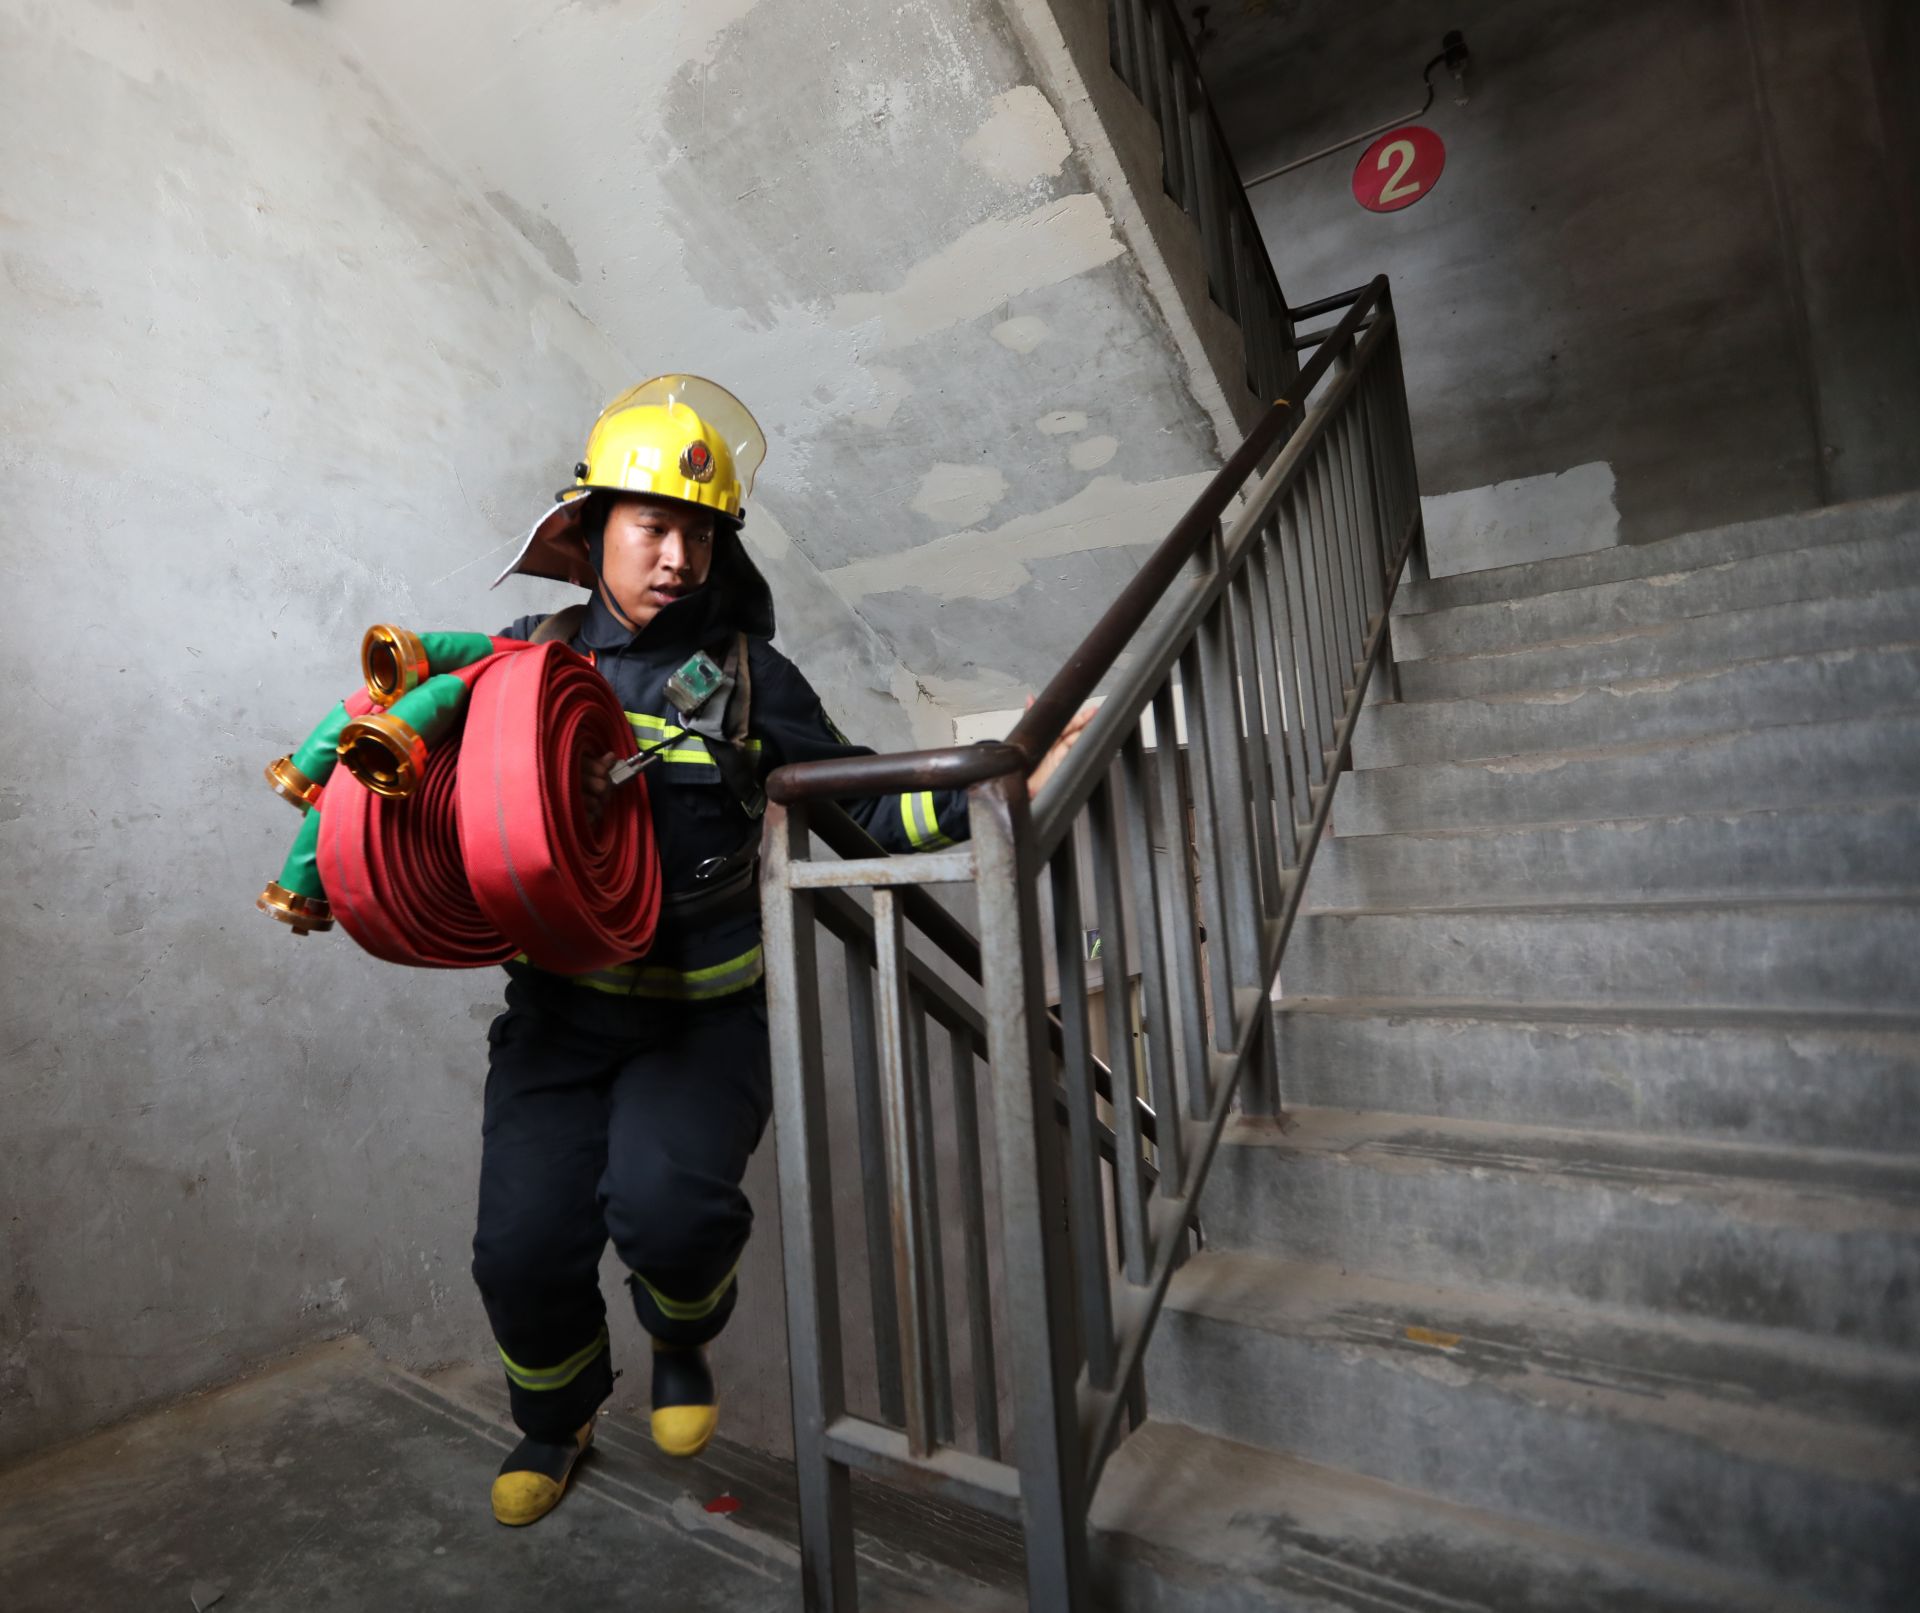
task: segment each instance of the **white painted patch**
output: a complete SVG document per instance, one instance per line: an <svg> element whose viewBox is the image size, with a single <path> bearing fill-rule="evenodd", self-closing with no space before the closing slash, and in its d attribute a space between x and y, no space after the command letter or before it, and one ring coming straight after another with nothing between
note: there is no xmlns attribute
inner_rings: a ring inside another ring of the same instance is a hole
<svg viewBox="0 0 1920 1613"><path fill-rule="evenodd" d="M850 417L857 425L876 430L883 430L891 424L901 404L912 390L903 372L884 366L874 366L869 371L876 401L869 406L853 412Z"/></svg>
<svg viewBox="0 0 1920 1613"><path fill-rule="evenodd" d="M1069 452L1069 461L1076 470L1087 472L1099 469L1107 464L1114 458L1119 446L1117 439L1109 435L1099 435L1073 444Z"/></svg>
<svg viewBox="0 0 1920 1613"><path fill-rule="evenodd" d="M971 526L983 520L1008 491L1008 483L998 468L988 465L964 465L942 462L933 465L925 475L911 504L912 509L944 525Z"/></svg>
<svg viewBox="0 0 1920 1613"><path fill-rule="evenodd" d="M1164 536L1210 481L1212 472L1200 472L1136 486L1116 476L1098 476L1072 498L1052 508L1014 518L999 528L958 532L903 551L871 557L823 574L844 599L856 601L867 595L911 589L944 599L995 599L1007 597L1031 579L1030 562L1100 549L1151 544Z"/></svg>
<svg viewBox="0 0 1920 1613"><path fill-rule="evenodd" d="M1023 355L1034 351L1051 332L1045 321L1036 316L1019 316L1002 322L994 327L991 333L995 340L1010 350Z"/></svg>
<svg viewBox="0 0 1920 1613"><path fill-rule="evenodd" d="M1085 430L1089 422L1087 415L1082 412L1061 410L1048 413L1035 422L1035 429L1044 435L1058 435L1075 433Z"/></svg>
<svg viewBox="0 0 1920 1613"><path fill-rule="evenodd" d="M1021 186L1060 172L1072 148L1060 119L1037 86L1022 85L995 96L989 118L963 143L962 152L989 175L1010 185Z"/></svg>
<svg viewBox="0 0 1920 1613"><path fill-rule="evenodd" d="M1614 498L1615 478L1609 462L1589 462L1559 473L1527 477L1422 498L1431 574L1436 577L1597 550L1617 545L1619 517Z"/></svg>
<svg viewBox="0 0 1920 1613"><path fill-rule="evenodd" d="M1079 193L1048 202L1013 219L989 219L969 229L944 249L914 266L894 291L846 293L835 299L831 323L842 329L874 323L880 347L901 347L932 333L982 316L1020 293L1060 283L1111 260L1122 250L1102 201L1092 193Z"/></svg>

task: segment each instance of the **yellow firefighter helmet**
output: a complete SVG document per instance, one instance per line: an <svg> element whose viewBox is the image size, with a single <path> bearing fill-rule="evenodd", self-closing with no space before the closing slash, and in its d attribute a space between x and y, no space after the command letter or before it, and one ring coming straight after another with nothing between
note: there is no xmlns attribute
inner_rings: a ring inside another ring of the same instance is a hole
<svg viewBox="0 0 1920 1613"><path fill-rule="evenodd" d="M559 494L495 584L516 573L549 577L592 588L596 580L587 549L584 517L593 493L649 493L706 508L735 523L742 520L755 476L766 454L766 440L752 414L728 390L698 376L670 373L629 388L604 408L588 436L584 457L575 467L575 485Z"/></svg>

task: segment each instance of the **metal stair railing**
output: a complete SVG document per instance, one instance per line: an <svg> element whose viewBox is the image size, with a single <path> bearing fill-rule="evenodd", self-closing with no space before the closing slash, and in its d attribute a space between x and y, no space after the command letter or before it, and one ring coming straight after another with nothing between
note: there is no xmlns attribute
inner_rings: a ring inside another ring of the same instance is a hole
<svg viewBox="0 0 1920 1613"><path fill-rule="evenodd" d="M1161 132L1162 182L1165 193L1191 217L1200 236L1210 298L1241 327L1248 387L1258 399L1272 399L1287 391L1296 373L1294 326L1304 312L1289 309L1232 154L1204 87L1196 55L1178 8L1169 0L1114 0L1109 9L1109 60L1116 74L1157 120Z"/></svg>
<svg viewBox="0 0 1920 1613"><path fill-rule="evenodd" d="M856 1606L850 1478L858 1469L1011 1519L1024 1530L1030 1606L1050 1612L1090 1608L1088 1507L1108 1456L1144 1412L1140 1366L1230 1111L1271 1114L1278 1105L1270 994L1375 667L1391 672L1390 609L1403 570L1424 571L1424 541L1394 309L1385 277L1322 306L1347 310L1300 373L1002 743L784 767L771 775L763 894L805 1606L840 1613ZM849 1037L878 1366L878 1417L848 1409L823 1034L843 1025ZM972 840L915 857L883 857L832 801L941 788L968 790ZM973 1448L957 1443L942 1231L957 1216L972 1389ZM1106 698L1067 759L1030 805L1026 775L1103 682ZM1106 1060L1095 1058L1083 913L1089 889L1099 947ZM949 1192L940 1192L932 1028L946 1032L940 1087L953 1115ZM822 1003L821 931L844 949L846 1009ZM978 941L931 893L961 887L978 906ZM1010 1367L1011 1439L1000 1426L999 1362ZM992 1110L983 1129L976 1083L983 1066ZM990 1193L981 1130L996 1168Z"/></svg>

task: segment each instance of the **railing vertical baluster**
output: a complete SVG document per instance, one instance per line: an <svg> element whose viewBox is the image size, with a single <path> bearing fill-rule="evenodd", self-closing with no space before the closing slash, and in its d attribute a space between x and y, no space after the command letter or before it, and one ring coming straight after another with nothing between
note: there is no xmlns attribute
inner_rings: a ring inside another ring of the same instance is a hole
<svg viewBox="0 0 1920 1613"><path fill-rule="evenodd" d="M1228 285L1231 275L1225 263L1223 216L1220 169L1222 154L1215 145L1204 95L1188 111L1190 138L1193 145L1197 188L1196 219L1200 230L1203 258L1209 279L1209 291L1214 301L1225 307L1231 294Z"/></svg>
<svg viewBox="0 0 1920 1613"><path fill-rule="evenodd" d="M955 1439L941 1213L939 1199L936 1130L933 1120L926 1012L916 993L911 1003L910 1070L916 1163L916 1189L919 1195L920 1261L925 1275L926 1309L933 1437L937 1443L950 1445Z"/></svg>
<svg viewBox="0 0 1920 1613"><path fill-rule="evenodd" d="M1298 580L1288 563L1286 530L1280 515L1275 515L1265 540L1267 582L1274 637L1276 666L1283 688L1283 697L1287 707L1287 741L1293 790L1292 811L1296 837L1296 859L1299 852L1297 838L1300 828L1311 822L1311 779L1307 762L1309 731L1304 707L1309 696L1305 679L1303 654L1295 638L1298 610L1291 589L1297 598Z"/></svg>
<svg viewBox="0 0 1920 1613"><path fill-rule="evenodd" d="M872 894L879 982L877 1023L890 1204L890 1226L898 1301L897 1314L902 1356L905 1423L909 1448L914 1455L929 1455L933 1446L932 1391L927 1333L929 1314L923 1257L922 1202L918 1182L911 1056L911 1008L902 920L894 891L882 886Z"/></svg>
<svg viewBox="0 0 1920 1613"><path fill-rule="evenodd" d="M1193 794L1195 850L1199 867L1214 1047L1231 1047L1234 1033L1232 936L1227 916L1227 887L1232 877L1231 868L1223 863L1220 837L1211 831L1218 820L1216 789L1219 773L1211 760L1218 732L1206 719L1211 694L1203 654L1197 637L1182 654L1182 694L1188 717L1189 784ZM1212 1092L1210 1071L1205 1080L1209 1106Z"/></svg>
<svg viewBox="0 0 1920 1613"><path fill-rule="evenodd" d="M1131 862L1135 911L1140 929L1142 1033L1152 1105L1160 1118L1156 1139L1159 1190L1164 1194L1178 1191L1183 1171L1176 1063L1176 1035L1170 1009L1162 920L1151 791L1146 773L1149 765L1140 729L1136 726L1122 748L1123 816L1134 847ZM1168 734L1154 766L1177 767L1177 753Z"/></svg>
<svg viewBox="0 0 1920 1613"><path fill-rule="evenodd" d="M807 1613L852 1613L856 1606L855 1560L848 1470L828 1455L824 1433L845 1411L826 1100L821 1039L813 898L790 888L788 870L809 851L804 809L774 805L766 812L762 902L780 1192L797 1488L802 1547L802 1594Z"/></svg>
<svg viewBox="0 0 1920 1613"><path fill-rule="evenodd" d="M1211 775L1209 816L1221 883L1221 896L1231 944L1228 974L1229 993L1223 1012L1217 1008L1216 1044L1224 1050L1232 1047L1245 1027L1236 1011L1238 993L1251 988L1266 993L1265 940L1249 810L1250 787L1240 705L1242 683L1237 665L1233 588L1227 588L1199 626L1198 641L1207 670L1202 725L1208 736L1206 763ZM1254 1113L1272 1112L1274 1083L1271 1066L1263 1066L1261 1079L1248 1081L1243 1088L1247 1109Z"/></svg>
<svg viewBox="0 0 1920 1613"><path fill-rule="evenodd" d="M1178 709L1170 683L1155 693L1153 705L1156 734L1156 778L1161 827L1168 850L1167 904L1172 946L1167 962L1173 971L1179 1006L1189 1115L1198 1120L1208 1115L1210 1098L1207 1023L1200 929L1194 898L1196 848L1193 841L1189 770L1178 741Z"/></svg>
<svg viewBox="0 0 1920 1613"><path fill-rule="evenodd" d="M1380 673L1384 681L1383 698L1394 703L1402 699L1401 678L1393 646L1391 612L1387 599L1390 532L1387 515L1386 462L1379 439L1379 387L1377 367L1362 377L1359 396L1358 449L1367 498L1366 508L1370 531L1367 562L1373 582L1376 607L1381 616Z"/></svg>
<svg viewBox="0 0 1920 1613"><path fill-rule="evenodd" d="M1069 1123L1067 1144L1071 1226L1081 1327L1091 1382L1098 1388L1112 1387L1114 1364L1110 1279L1096 1125L1097 1117L1088 1038L1087 991L1077 852L1073 835L1067 836L1050 860L1065 1088Z"/></svg>
<svg viewBox="0 0 1920 1613"><path fill-rule="evenodd" d="M1107 1033L1107 1062L1112 1081L1115 1186L1122 1265L1128 1282L1140 1287L1147 1281L1149 1256L1145 1200L1142 1184L1142 1140L1136 1101L1140 1085L1131 1019L1129 931L1122 899L1121 869L1125 851L1114 812L1111 775L1094 793L1087 806L1100 941L1102 993Z"/></svg>
<svg viewBox="0 0 1920 1613"><path fill-rule="evenodd" d="M994 1104L1010 1350L1015 1367L1015 1422L1030 1607L1075 1613L1092 1606L1085 1519L1088 1497L1075 1394L1079 1365L1072 1352L1072 1253L1059 1213L1068 1189L1061 1173L1035 889L1039 880L1024 778L1002 776L971 788L969 801L980 913L980 944Z"/></svg>
<svg viewBox="0 0 1920 1613"><path fill-rule="evenodd" d="M1137 7L1138 0L1115 0L1108 9L1110 36L1110 62L1117 76L1131 89L1136 85L1135 59L1129 13Z"/></svg>
<svg viewBox="0 0 1920 1613"><path fill-rule="evenodd" d="M1274 777L1269 757L1270 741L1277 752L1279 715L1269 712L1253 613L1250 567L1244 563L1230 585L1237 689L1244 709L1246 798L1253 822L1252 845L1260 893L1260 914L1265 920L1279 917L1284 880L1281 864L1282 844L1275 808L1281 797L1273 789Z"/></svg>
<svg viewBox="0 0 1920 1613"><path fill-rule="evenodd" d="M1280 656L1285 630L1276 626L1268 569L1271 540L1265 532L1249 553L1246 578L1249 627L1253 643L1264 720L1264 753L1269 775L1282 895L1286 876L1298 861L1296 803L1287 747L1296 738L1297 708L1285 689Z"/></svg>
<svg viewBox="0 0 1920 1613"><path fill-rule="evenodd" d="M1172 63L1170 75L1174 106L1175 125L1168 132L1177 151L1181 190L1179 198L1184 210L1198 222L1199 200L1195 154L1198 132L1191 110L1195 97L1190 88L1185 62L1177 60ZM1200 104L1204 105L1204 92L1200 92Z"/></svg>
<svg viewBox="0 0 1920 1613"><path fill-rule="evenodd" d="M1366 384L1364 378L1356 387L1351 408L1343 425L1343 444L1356 514L1356 549L1362 577L1368 626L1381 609L1382 593L1379 535L1370 462L1365 445Z"/></svg>
<svg viewBox="0 0 1920 1613"><path fill-rule="evenodd" d="M905 1424L897 1300L888 1203L885 1125L880 1089L871 962L863 951L850 942L845 947L848 1008L857 1139L863 1177L863 1202L876 1363L876 1383L882 1418L897 1426Z"/></svg>
<svg viewBox="0 0 1920 1613"><path fill-rule="evenodd" d="M973 1382L976 1449L983 1457L997 1461L1001 1454L992 1303L986 1233L987 1229L973 1041L965 1029L952 1029L948 1034L956 1133L955 1152L963 1222L970 1357Z"/></svg>
<svg viewBox="0 0 1920 1613"><path fill-rule="evenodd" d="M1306 641L1311 652L1313 703L1308 712L1311 763L1315 785L1328 783L1327 765L1335 718L1342 697L1337 674L1340 655L1330 603L1331 588L1324 556L1323 525L1313 487L1313 467L1310 458L1303 467L1292 508L1295 516L1302 589L1299 597L1306 616Z"/></svg>
<svg viewBox="0 0 1920 1613"><path fill-rule="evenodd" d="M1347 692L1354 685L1359 639L1354 613L1346 539L1343 499L1338 485L1330 422L1315 459L1315 484L1324 523L1331 595L1330 602L1337 628L1336 640L1340 648L1338 666L1338 697L1330 714L1330 739Z"/></svg>
<svg viewBox="0 0 1920 1613"><path fill-rule="evenodd" d="M1366 560L1368 536L1364 520L1364 494L1359 484L1352 446L1352 411L1358 397L1353 397L1339 420L1334 422L1334 448L1350 532L1348 546L1359 630L1360 653L1364 653L1369 624L1375 608L1372 571Z"/></svg>
<svg viewBox="0 0 1920 1613"><path fill-rule="evenodd" d="M1330 429L1321 439L1314 462L1312 480L1323 524L1330 606L1336 627L1335 641L1338 647L1336 697L1329 714L1329 743L1348 689L1354 685L1358 643L1346 554L1343 501L1337 483Z"/></svg>

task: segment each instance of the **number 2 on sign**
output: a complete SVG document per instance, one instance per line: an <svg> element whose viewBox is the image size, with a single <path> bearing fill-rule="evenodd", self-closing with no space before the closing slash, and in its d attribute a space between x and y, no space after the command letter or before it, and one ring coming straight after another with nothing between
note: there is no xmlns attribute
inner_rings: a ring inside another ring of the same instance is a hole
<svg viewBox="0 0 1920 1613"><path fill-rule="evenodd" d="M1376 160L1376 167L1383 172L1387 169L1391 160L1397 157L1400 163L1378 195L1378 201L1384 203L1413 198L1418 195L1422 187L1418 181L1407 183L1405 178L1416 160L1416 150L1411 140L1401 139L1388 144L1380 151Z"/></svg>

